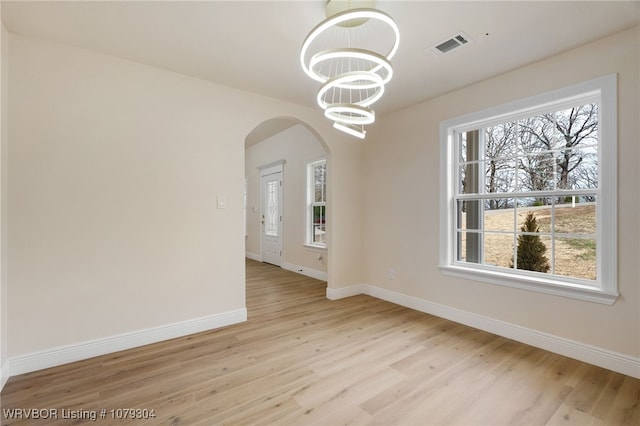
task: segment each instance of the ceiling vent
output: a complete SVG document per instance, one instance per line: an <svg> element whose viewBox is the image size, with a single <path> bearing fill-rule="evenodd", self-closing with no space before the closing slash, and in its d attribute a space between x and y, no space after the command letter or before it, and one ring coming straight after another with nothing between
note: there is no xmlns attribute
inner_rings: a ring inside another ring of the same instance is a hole
<svg viewBox="0 0 640 426"><path fill-rule="evenodd" d="M468 43L472 41L470 37L465 34L461 32L442 42L430 49L434 53L437 55L441 55L449 52Z"/></svg>

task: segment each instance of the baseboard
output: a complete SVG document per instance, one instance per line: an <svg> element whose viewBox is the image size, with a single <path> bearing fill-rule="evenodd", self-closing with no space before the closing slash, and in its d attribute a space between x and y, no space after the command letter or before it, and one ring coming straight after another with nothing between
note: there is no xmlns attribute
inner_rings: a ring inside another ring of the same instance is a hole
<svg viewBox="0 0 640 426"><path fill-rule="evenodd" d="M364 284L359 284L361 285L357 285L341 288L331 288L327 287L326 292L326 297L331 300L336 300L340 299L354 296L362 294L368 294L367 289L368 285Z"/></svg>
<svg viewBox="0 0 640 426"><path fill-rule="evenodd" d="M250 252L245 252L245 257L249 259L256 260L254 261L262 262L262 259L260 254L258 254Z"/></svg>
<svg viewBox="0 0 640 426"><path fill-rule="evenodd" d="M10 371L5 372L5 365L2 369L2 373L8 377L56 366L132 348L222 327L246 321L248 311L244 308L236 310L152 328L83 342L17 356L9 358Z"/></svg>
<svg viewBox="0 0 640 426"><path fill-rule="evenodd" d="M8 373L9 371L9 361L5 360L0 367L0 390L1 392L3 388L7 381L9 377Z"/></svg>
<svg viewBox="0 0 640 426"><path fill-rule="evenodd" d="M564 338L541 332L465 311L434 303L421 299L378 287L364 284L341 289L327 289L327 298L334 300L359 294L366 294L396 304L463 324L549 351L627 375L636 378L640 378L640 358L636 358ZM359 288L361 292L356 293Z"/></svg>
<svg viewBox="0 0 640 426"><path fill-rule="evenodd" d="M283 262L281 268L288 270L307 276L323 281L327 281L327 273L322 271L315 270L310 268L301 266L286 262Z"/></svg>

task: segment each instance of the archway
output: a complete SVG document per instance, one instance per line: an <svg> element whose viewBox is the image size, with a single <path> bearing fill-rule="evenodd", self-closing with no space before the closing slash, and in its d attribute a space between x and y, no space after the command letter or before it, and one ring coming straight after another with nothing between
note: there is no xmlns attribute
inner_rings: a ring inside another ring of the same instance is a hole
<svg viewBox="0 0 640 426"><path fill-rule="evenodd" d="M326 143L313 128L301 120L291 117L275 117L258 124L245 138L245 257L260 261L265 261L265 213L261 182L261 172L273 169L275 165L281 165L283 180L284 205L282 207L282 254L280 267L329 282L330 276L328 258L331 239L331 221L330 214L322 212L321 226L318 226L318 214L315 215L315 228L314 223L313 206L310 206L308 189L310 185L308 178L313 166L324 162L326 173L322 178L327 192L326 182L330 180L330 152ZM321 232L322 238L313 239Z"/></svg>

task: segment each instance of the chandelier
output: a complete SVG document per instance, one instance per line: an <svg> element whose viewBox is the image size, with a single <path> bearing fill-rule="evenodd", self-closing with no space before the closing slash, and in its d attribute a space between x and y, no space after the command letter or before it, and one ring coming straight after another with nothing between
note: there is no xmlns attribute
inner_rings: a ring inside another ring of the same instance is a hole
<svg viewBox="0 0 640 426"><path fill-rule="evenodd" d="M312 29L303 42L300 54L302 68L308 76L322 84L317 95L317 102L326 117L334 122L333 127L356 137L364 138L366 134L364 126L375 122L375 113L371 106L382 97L386 84L392 79L393 71L390 61L397 51L399 40L399 30L393 19L387 14L372 7L374 1L358 1L340 0L329 0L326 9L327 18Z"/></svg>

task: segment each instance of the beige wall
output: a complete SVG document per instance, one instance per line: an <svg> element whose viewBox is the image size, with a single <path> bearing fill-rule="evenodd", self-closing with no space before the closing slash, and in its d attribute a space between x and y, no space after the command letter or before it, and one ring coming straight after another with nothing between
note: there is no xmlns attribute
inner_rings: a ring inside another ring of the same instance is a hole
<svg viewBox="0 0 640 426"><path fill-rule="evenodd" d="M333 191L337 200L352 200L360 193L361 142L334 132L320 112L89 51L11 34L9 62L10 116L8 214L11 225L8 237L10 264L8 274L9 307L8 354L12 357L245 308L243 198L245 137L257 124L274 117L292 117L309 124L337 157L332 161L333 172L346 183ZM353 242L362 240L360 223L348 223L359 215L360 204L333 205L329 213L339 234L331 238L341 256L328 264L330 279L345 286L362 282L358 267L355 273L348 266L361 264L360 251L352 250ZM226 195L227 209L216 209L216 195Z"/></svg>
<svg viewBox="0 0 640 426"><path fill-rule="evenodd" d="M330 288L338 289L366 283L414 297L636 357L640 355L638 263L640 256L638 144L639 37L637 28L378 119L364 142L335 132L318 110L305 108L104 55L10 34L8 117L2 116L2 174L3 197L2 238L7 238L9 261L0 302L0 325L8 328L0 351L11 357L244 308L244 235L242 198L245 166L244 139L255 126L274 117L293 117L312 126L329 149L328 239L331 250L327 265ZM438 272L439 121L613 72L619 73L619 288L622 295L613 307L447 277ZM226 196L227 208L219 211L215 204L217 194ZM387 281L387 268L396 269L396 280ZM7 124L11 125L6 156L4 150ZM2 103L7 101L4 67Z"/></svg>
<svg viewBox="0 0 640 426"><path fill-rule="evenodd" d="M5 371L7 358L8 316L7 277L7 255L6 242L7 216L6 212L7 178L8 171L7 162L8 122L7 118L8 112L8 93L7 89L8 77L8 34L3 23L2 25L0 38L1 52L0 75L1 88L0 91L0 114L1 118L0 129L0 366L3 370L2 374L6 376L7 372ZM2 376L0 376L0 388L2 384ZM0 23L1 21L1 11L0 13Z"/></svg>
<svg viewBox="0 0 640 426"><path fill-rule="evenodd" d="M639 33L635 28L462 89L382 118L370 135L365 148L365 232L364 278L366 283L439 304L635 357L640 356L640 289L638 267L640 234L638 216L640 210L639 141ZM441 121L503 103L612 73L619 73L618 99L618 227L618 271L620 298L611 306L459 279L443 275L438 269L439 195L439 160L440 156L439 125ZM387 268L396 268L396 280L387 280Z"/></svg>
<svg viewBox="0 0 640 426"><path fill-rule="evenodd" d="M284 131L246 149L245 154L245 175L248 187L247 210L247 228L246 249L247 253L259 256L261 252L260 179L260 167L284 159L284 199L283 262L322 272L327 272L325 250L312 249L304 246L305 238L306 208L306 168L308 162L327 155L317 137L300 124L298 124ZM322 260L317 259L319 254L323 255Z"/></svg>

